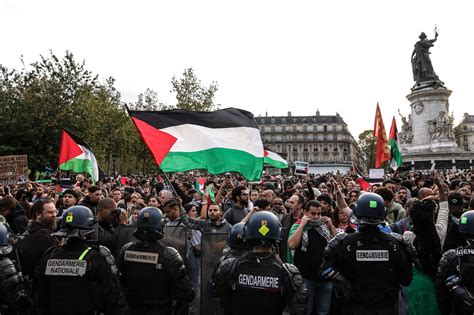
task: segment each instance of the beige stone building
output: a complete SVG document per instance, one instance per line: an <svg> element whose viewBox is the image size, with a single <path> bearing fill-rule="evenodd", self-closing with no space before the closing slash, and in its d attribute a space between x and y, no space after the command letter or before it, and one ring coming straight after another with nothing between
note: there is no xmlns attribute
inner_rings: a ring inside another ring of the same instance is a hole
<svg viewBox="0 0 474 315"><path fill-rule="evenodd" d="M460 124L456 127L456 131L457 141L460 148L465 151L469 151L474 152L474 115L470 115L467 113L465 113L463 119Z"/></svg>
<svg viewBox="0 0 474 315"><path fill-rule="evenodd" d="M349 131L347 125L339 114L333 115L321 115L318 110L315 115L309 116L292 116L290 111L287 116L268 116L255 118L260 128L263 142L266 148L278 153L287 159L288 162L300 161L309 162L310 166L339 165L351 165L353 161L361 165L361 155L357 143Z"/></svg>

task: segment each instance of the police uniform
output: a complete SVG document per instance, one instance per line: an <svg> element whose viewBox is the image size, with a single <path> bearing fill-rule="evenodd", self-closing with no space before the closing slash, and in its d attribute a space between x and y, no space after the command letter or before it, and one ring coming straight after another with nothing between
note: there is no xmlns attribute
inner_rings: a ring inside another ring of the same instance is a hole
<svg viewBox="0 0 474 315"><path fill-rule="evenodd" d="M271 252L257 252L253 251L238 258L229 258L223 261L216 271L214 278L217 288L217 293L223 302L225 314L281 314L288 307L295 314L306 314L307 294L301 275L294 265L284 263ZM274 241L281 239L281 228L278 218L271 212L263 211L252 214L245 228L245 239L252 244L264 243L266 248L270 248Z"/></svg>
<svg viewBox="0 0 474 315"><path fill-rule="evenodd" d="M159 242L148 243L142 242L135 242L127 244L123 247L120 255L120 268L122 275L122 282L125 288L128 301L131 310L133 314L172 314L173 306L173 300L177 299L177 306L184 306L192 300L193 296L190 285L190 281L182 259L178 252L173 247L166 247Z"/></svg>
<svg viewBox="0 0 474 315"><path fill-rule="evenodd" d="M460 219L459 229L460 233L469 234L470 239L466 246L462 246L445 252L439 264L436 285L436 291L438 304L442 314L474 314L474 211L468 211L463 214Z"/></svg>
<svg viewBox="0 0 474 315"><path fill-rule="evenodd" d="M29 307L30 303L29 297L25 291L21 282L21 276L17 271L15 266L8 256L12 251L12 247L9 243L9 234L6 226L0 223L0 314L4 314L13 313L18 310L25 310Z"/></svg>
<svg viewBox="0 0 474 315"><path fill-rule="evenodd" d="M127 310L126 301L120 286L118 276L118 271L113 257L108 249L102 246L93 246L80 239L69 239L64 246L51 248L44 257L37 270L37 287L35 287L37 307L40 314L92 314L97 311L113 314L125 314Z"/></svg>
<svg viewBox="0 0 474 315"><path fill-rule="evenodd" d="M133 233L139 241L126 244L122 249L119 256L119 264L122 275L121 279L126 291L127 298L132 314L153 314L162 315L187 313L187 305L194 297L186 268L180 255L176 249L164 246L159 240L163 237L164 222L162 213L159 209L152 207L146 207L140 211L137 220L137 230Z"/></svg>
<svg viewBox="0 0 474 315"><path fill-rule="evenodd" d="M405 242L400 235L383 233L377 227L378 221L385 219L385 208L383 200L378 194L364 193L358 200L354 213L361 221L359 232L351 234L339 234L329 242L325 250L322 274L325 278L335 280L336 295L343 300L343 314L398 314L398 307L399 285L409 286L412 278L412 258L413 251L411 245Z"/></svg>
<svg viewBox="0 0 474 315"><path fill-rule="evenodd" d="M103 312L107 314L127 314L128 308L118 278L118 269L110 252L106 247L92 245L85 239L94 232L94 217L90 209L83 206L74 206L67 209L64 213L60 231L55 234L66 237L64 245L50 248L46 253L36 270L34 287L36 308L38 314L94 314L98 312Z"/></svg>

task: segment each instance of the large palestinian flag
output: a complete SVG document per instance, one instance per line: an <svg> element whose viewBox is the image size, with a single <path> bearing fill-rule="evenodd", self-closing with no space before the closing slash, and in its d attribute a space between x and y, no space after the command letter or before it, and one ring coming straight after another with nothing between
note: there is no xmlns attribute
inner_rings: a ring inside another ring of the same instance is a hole
<svg viewBox="0 0 474 315"><path fill-rule="evenodd" d="M94 182L97 182L99 178L99 173L97 161L90 147L81 139L70 132L63 129L61 139L59 159L59 170L70 170L77 173L88 173Z"/></svg>
<svg viewBox="0 0 474 315"><path fill-rule="evenodd" d="M205 169L212 174L218 174L228 172L238 172L249 180L259 180L263 169L263 158L264 152L259 130L250 112L234 108L229 108L210 112L201 112L182 110L160 111L153 112L149 111L130 111L129 113L138 130L151 152L156 162L164 172L175 172L199 169Z"/></svg>

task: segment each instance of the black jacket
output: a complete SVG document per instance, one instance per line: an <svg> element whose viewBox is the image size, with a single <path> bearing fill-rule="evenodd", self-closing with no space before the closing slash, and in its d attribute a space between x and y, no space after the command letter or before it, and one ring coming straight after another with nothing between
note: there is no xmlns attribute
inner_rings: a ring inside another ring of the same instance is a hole
<svg viewBox="0 0 474 315"><path fill-rule="evenodd" d="M87 207L93 212L94 216L97 214L97 206L98 204L91 201L89 196L85 196L81 202L77 205L85 206Z"/></svg>
<svg viewBox="0 0 474 315"><path fill-rule="evenodd" d="M5 217L8 224L13 233L17 234L21 234L25 232L27 228L28 224L28 219L26 216L25 210L23 208L20 204L17 204L12 210L12 211L9 215Z"/></svg>

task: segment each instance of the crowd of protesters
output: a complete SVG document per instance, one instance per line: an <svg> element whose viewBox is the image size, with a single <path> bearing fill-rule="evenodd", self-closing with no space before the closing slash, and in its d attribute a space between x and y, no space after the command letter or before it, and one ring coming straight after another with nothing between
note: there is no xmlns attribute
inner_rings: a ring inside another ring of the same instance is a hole
<svg viewBox="0 0 474 315"><path fill-rule="evenodd" d="M167 225L181 225L189 231L190 239L186 256L188 269L195 297L189 306L189 314L200 313L199 290L200 285L199 266L202 233L229 233L232 226L248 220L253 213L261 211L270 211L279 218L282 228L282 239L275 250L282 261L294 264L300 271L308 292L308 314L336 314L340 312L338 296L334 284L321 276L325 248L330 240L340 233L357 233L358 223L351 214L361 194L365 193L357 181L357 176L352 174L332 174L302 176L280 175L265 175L260 182L249 182L237 174L217 175L207 175L204 186L196 185L198 177L191 172L171 175L168 179L159 175L131 176L125 184L117 178L105 178L94 184L79 174L70 188L59 192L56 183L46 184L31 182L15 185L0 185L0 212L1 218L12 234L42 234L49 240L22 269L25 274L33 275L35 266L48 246L57 246L58 240L49 235L57 230L63 211L74 205L83 205L90 209L98 220L98 243L109 248L116 258L120 226L134 225L141 209L148 206L161 209L167 218ZM379 225L381 231L399 234L414 247L416 255L411 283L401 288L398 309L401 314L450 314L453 302L447 295L444 284L437 278L438 266L445 251L465 246L465 238L458 232L459 220L464 211L474 210L474 199L470 197L474 184L474 172L449 170L445 171L413 171L390 174L367 190L382 196L387 212L385 222ZM183 217L179 209L184 209L187 216Z"/></svg>

